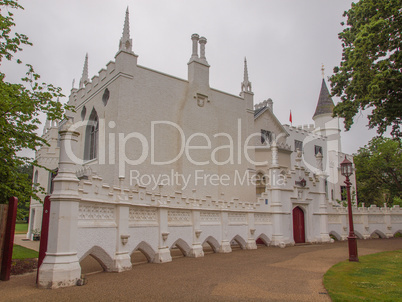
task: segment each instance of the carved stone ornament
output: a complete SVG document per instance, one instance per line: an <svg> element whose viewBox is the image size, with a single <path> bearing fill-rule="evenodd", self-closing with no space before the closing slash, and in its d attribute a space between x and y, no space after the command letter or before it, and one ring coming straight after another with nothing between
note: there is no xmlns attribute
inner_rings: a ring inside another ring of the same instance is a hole
<svg viewBox="0 0 402 302"><path fill-rule="evenodd" d="M256 230L255 228L251 228L250 231L251 235L255 235L254 234Z"/></svg>
<svg viewBox="0 0 402 302"><path fill-rule="evenodd" d="M208 96L198 93L193 97L197 100L197 104L199 107L203 107L204 106L206 101L209 102L208 97Z"/></svg>
<svg viewBox="0 0 402 302"><path fill-rule="evenodd" d="M121 235L120 238L121 236L121 241L123 245L127 244L128 240L130 236L131 235Z"/></svg>
<svg viewBox="0 0 402 302"><path fill-rule="evenodd" d="M167 232L163 232L162 235L163 242L164 241L166 241L168 237L168 235L171 233Z"/></svg>
<svg viewBox="0 0 402 302"><path fill-rule="evenodd" d="M202 231L203 230L195 230L195 234L198 239L200 235L201 235Z"/></svg>
<svg viewBox="0 0 402 302"><path fill-rule="evenodd" d="M297 194L298 192L298 198L300 201L303 197L303 191L302 190L298 190Z"/></svg>

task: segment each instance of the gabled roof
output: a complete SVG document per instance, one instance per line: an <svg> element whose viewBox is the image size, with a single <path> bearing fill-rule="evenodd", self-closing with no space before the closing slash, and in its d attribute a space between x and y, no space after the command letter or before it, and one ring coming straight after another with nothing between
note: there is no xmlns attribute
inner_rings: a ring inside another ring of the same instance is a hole
<svg viewBox="0 0 402 302"><path fill-rule="evenodd" d="M313 120L316 116L324 114L328 114L332 115L334 106L334 104L329 92L326 84L324 79L323 79L320 93L317 105L313 118Z"/></svg>
<svg viewBox="0 0 402 302"><path fill-rule="evenodd" d="M269 107L268 106L264 106L264 107L257 109L254 110L254 120L255 120L261 116L266 112L268 112L271 116L273 120L286 135L289 136L289 134L284 127L273 113Z"/></svg>

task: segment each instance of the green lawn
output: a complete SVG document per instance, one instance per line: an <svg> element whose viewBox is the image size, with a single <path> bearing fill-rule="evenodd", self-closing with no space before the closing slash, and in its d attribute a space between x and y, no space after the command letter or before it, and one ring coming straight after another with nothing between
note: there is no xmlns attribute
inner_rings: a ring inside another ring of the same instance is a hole
<svg viewBox="0 0 402 302"><path fill-rule="evenodd" d="M38 258L38 252L24 247L18 245L14 245L13 248L13 252L12 259L21 259L34 258Z"/></svg>
<svg viewBox="0 0 402 302"><path fill-rule="evenodd" d="M330 269L324 276L324 285L333 301L402 301L402 250L386 252L359 257L359 262L353 262L345 261L337 264Z"/></svg>
<svg viewBox="0 0 402 302"><path fill-rule="evenodd" d="M16 223L15 230L15 234L26 234L28 230L28 223Z"/></svg>

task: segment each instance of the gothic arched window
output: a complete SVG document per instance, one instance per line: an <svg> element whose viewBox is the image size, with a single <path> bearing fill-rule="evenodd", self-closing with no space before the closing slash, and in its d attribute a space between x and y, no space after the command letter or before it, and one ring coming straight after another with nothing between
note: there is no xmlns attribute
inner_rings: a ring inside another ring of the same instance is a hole
<svg viewBox="0 0 402 302"><path fill-rule="evenodd" d="M95 110L96 109L93 109L89 118L86 130L85 143L84 159L87 160L91 160L97 158L98 149L99 133L99 121L98 116Z"/></svg>

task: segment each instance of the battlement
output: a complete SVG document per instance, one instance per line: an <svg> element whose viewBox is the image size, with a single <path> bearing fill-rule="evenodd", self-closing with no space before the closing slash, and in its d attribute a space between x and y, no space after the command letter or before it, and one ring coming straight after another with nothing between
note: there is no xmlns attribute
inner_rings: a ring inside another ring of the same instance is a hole
<svg viewBox="0 0 402 302"><path fill-rule="evenodd" d="M365 207L364 203L363 202L362 206L357 207L354 205L352 206L353 210L353 215L358 214L401 214L402 216L402 209L399 205L395 205L391 207L388 207L385 203L383 207L379 207L375 205L370 205L369 207ZM347 207L345 207L341 204L337 205L332 204L332 209L336 211L337 213L342 214L347 214Z"/></svg>
<svg viewBox="0 0 402 302"><path fill-rule="evenodd" d="M278 142L277 145L278 148L283 150L287 150L291 151L291 146L285 143Z"/></svg>
<svg viewBox="0 0 402 302"><path fill-rule="evenodd" d="M271 110L272 112L273 110L273 102L271 98L268 99L254 105L254 109L256 110L264 108L268 106Z"/></svg>
<svg viewBox="0 0 402 302"><path fill-rule="evenodd" d="M222 192L220 199L213 198L210 195L202 196L197 195L195 188L188 197L181 191L176 191L172 194L164 193L162 184L155 192L145 186L136 184L130 188L126 188L121 186L112 186L103 182L101 177L91 173L89 169L83 168L76 172L81 176L85 174L86 177L80 180L78 191L81 201L95 202L115 204L118 203L120 204L125 203L130 205L145 206L151 206L155 207L162 206L174 208L193 209L227 210L240 211L255 211L260 206L258 202L241 201L237 198L231 198L229 201Z"/></svg>
<svg viewBox="0 0 402 302"><path fill-rule="evenodd" d="M115 68L115 61L111 61L106 64L106 68L102 68L98 73L98 75L93 76L91 80L85 83L84 87L78 88L72 88L69 98L69 104L74 105L78 105L85 99L92 94L96 92L106 83L110 80L116 75Z"/></svg>
<svg viewBox="0 0 402 302"><path fill-rule="evenodd" d="M293 131L297 133L301 133L305 135L308 135L315 139L319 139L324 140L328 137L313 132L314 128L315 130L314 124L308 124L296 126L292 126L285 124L283 125L287 131L291 132Z"/></svg>

